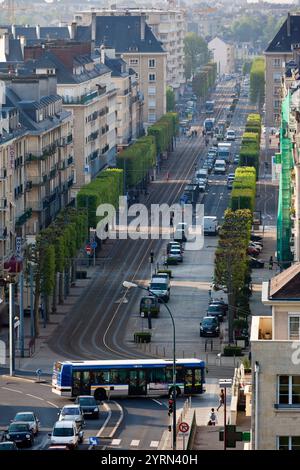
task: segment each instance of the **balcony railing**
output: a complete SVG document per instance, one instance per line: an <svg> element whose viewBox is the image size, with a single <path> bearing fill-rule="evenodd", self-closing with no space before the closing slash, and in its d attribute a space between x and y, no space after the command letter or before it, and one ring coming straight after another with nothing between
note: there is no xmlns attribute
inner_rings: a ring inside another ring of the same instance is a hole
<svg viewBox="0 0 300 470"><path fill-rule="evenodd" d="M66 104L77 105L82 105L87 104L94 99L106 93L106 87L104 86L95 91L81 95L82 96L75 97L67 96L63 97L63 104L68 105Z"/></svg>
<svg viewBox="0 0 300 470"><path fill-rule="evenodd" d="M30 208L26 210L23 215L18 218L16 222L16 227L21 226L31 217L32 213L32 208Z"/></svg>
<svg viewBox="0 0 300 470"><path fill-rule="evenodd" d="M32 186L39 186L44 185L47 181L48 177L45 173L44 175L42 175L30 177L30 181Z"/></svg>
<svg viewBox="0 0 300 470"><path fill-rule="evenodd" d="M6 210L8 209L8 205L7 200L6 198L1 198L0 201L0 210Z"/></svg>
<svg viewBox="0 0 300 470"><path fill-rule="evenodd" d="M0 240L2 241L6 240L8 236L8 232L7 227L0 227Z"/></svg>
<svg viewBox="0 0 300 470"><path fill-rule="evenodd" d="M67 160L67 164L69 165L73 164L74 161L73 156L70 156Z"/></svg>
<svg viewBox="0 0 300 470"><path fill-rule="evenodd" d="M69 188L70 187L72 186L74 181L74 177L73 176L69 178L67 182Z"/></svg>

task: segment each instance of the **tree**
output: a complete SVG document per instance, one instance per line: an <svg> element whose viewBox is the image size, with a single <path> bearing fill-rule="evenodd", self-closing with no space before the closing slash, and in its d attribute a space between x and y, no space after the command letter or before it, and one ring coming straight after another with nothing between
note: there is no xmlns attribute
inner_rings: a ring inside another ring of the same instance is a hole
<svg viewBox="0 0 300 470"><path fill-rule="evenodd" d="M168 86L166 92L166 102L167 112L171 112L175 110L175 94L173 90L170 86Z"/></svg>
<svg viewBox="0 0 300 470"><path fill-rule="evenodd" d="M188 33L184 39L185 69L185 73L186 79L190 79L196 72L199 67L203 64L207 63L209 58L209 53L207 43L199 36L195 33Z"/></svg>
<svg viewBox="0 0 300 470"><path fill-rule="evenodd" d="M262 56L258 58L254 59L251 67L250 74L250 99L252 104L256 104L260 110L264 102L265 80L265 60Z"/></svg>

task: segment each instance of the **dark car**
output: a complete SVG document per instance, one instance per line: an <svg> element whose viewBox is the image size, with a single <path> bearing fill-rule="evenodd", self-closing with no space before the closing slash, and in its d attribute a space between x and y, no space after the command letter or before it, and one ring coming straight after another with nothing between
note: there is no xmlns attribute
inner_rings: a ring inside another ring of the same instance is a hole
<svg viewBox="0 0 300 470"><path fill-rule="evenodd" d="M219 323L218 319L214 316L208 316L203 318L202 322L200 324L200 337L218 337L220 333L219 324Z"/></svg>
<svg viewBox="0 0 300 470"><path fill-rule="evenodd" d="M252 241L257 242L261 242L262 244L263 239L262 237L254 234L251 234L250 239Z"/></svg>
<svg viewBox="0 0 300 470"><path fill-rule="evenodd" d="M14 422L12 423L11 423L8 429L5 434L5 440L7 441L11 441L15 442L17 446L20 446L25 445L29 447L33 446L34 440L34 436L29 424L26 422Z"/></svg>
<svg viewBox="0 0 300 470"><path fill-rule="evenodd" d="M259 269L264 268L264 264L265 264L263 260L254 258L253 257L249 257L249 267L253 269Z"/></svg>
<svg viewBox="0 0 300 470"><path fill-rule="evenodd" d="M75 402L76 404L80 405L80 407L85 417L86 416L90 416L96 419L100 418L99 417L99 409L98 404L96 400L93 396L85 395L81 395L83 396L77 396Z"/></svg>
<svg viewBox="0 0 300 470"><path fill-rule="evenodd" d="M17 450L18 450L18 448L15 443L16 442L11 441L7 441L5 442L1 442L0 445L0 451Z"/></svg>
<svg viewBox="0 0 300 470"><path fill-rule="evenodd" d="M215 305L213 304L209 306L207 312L207 316L215 316L221 323L223 320L224 313L223 311L223 307L220 305Z"/></svg>
<svg viewBox="0 0 300 470"><path fill-rule="evenodd" d="M228 304L222 299L214 299L210 301L209 306L214 305L220 306L222 308L223 312L223 313L225 316L228 310Z"/></svg>

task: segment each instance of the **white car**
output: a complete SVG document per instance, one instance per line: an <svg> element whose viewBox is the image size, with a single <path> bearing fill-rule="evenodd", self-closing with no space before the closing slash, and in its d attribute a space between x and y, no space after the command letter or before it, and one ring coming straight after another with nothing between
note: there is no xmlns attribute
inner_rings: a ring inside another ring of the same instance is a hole
<svg viewBox="0 0 300 470"><path fill-rule="evenodd" d="M76 425L78 429L83 427L84 425L84 416L81 408L80 405L76 405L74 404L72 405L65 405L60 412L61 413L58 413L59 417L59 421L63 421L64 420L69 421L73 421Z"/></svg>
<svg viewBox="0 0 300 470"><path fill-rule="evenodd" d="M54 425L52 432L48 434L51 441L51 445L65 445L70 448L77 448L78 444L83 441L83 431L79 431L74 421L72 420L63 420L61 421L57 421Z"/></svg>
<svg viewBox="0 0 300 470"><path fill-rule="evenodd" d="M18 412L15 416L12 422L24 422L28 423L30 428L35 436L38 434L39 430L39 423L40 423L34 412L28 411L30 412L25 411L27 412Z"/></svg>

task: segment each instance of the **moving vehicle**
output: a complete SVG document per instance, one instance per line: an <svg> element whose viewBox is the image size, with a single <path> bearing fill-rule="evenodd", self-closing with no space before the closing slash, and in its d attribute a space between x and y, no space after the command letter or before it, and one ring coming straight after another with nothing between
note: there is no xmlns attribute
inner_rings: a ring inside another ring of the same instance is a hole
<svg viewBox="0 0 300 470"><path fill-rule="evenodd" d="M84 418L83 413L80 406L78 405L73 404L71 405L65 405L62 409L58 414L59 418L59 421L73 421L76 425L78 429L82 428L84 425Z"/></svg>
<svg viewBox="0 0 300 470"><path fill-rule="evenodd" d="M140 301L140 316L143 317L147 317L149 309L150 307L151 317L157 317L160 311L160 306L157 298L154 296L149 295L149 296L142 297Z"/></svg>
<svg viewBox="0 0 300 470"><path fill-rule="evenodd" d="M228 129L226 133L226 141L235 141L236 139L236 132L234 130L230 129Z"/></svg>
<svg viewBox="0 0 300 470"><path fill-rule="evenodd" d="M204 216L203 219L203 227L204 235L217 235L218 231L218 221L217 217L213 216Z"/></svg>
<svg viewBox="0 0 300 470"><path fill-rule="evenodd" d="M206 114L213 114L214 110L215 101L211 100L212 101L206 101L205 106L205 110Z"/></svg>
<svg viewBox="0 0 300 470"><path fill-rule="evenodd" d="M233 173L229 173L227 177L227 187L228 189L232 189L234 180L235 178L235 174Z"/></svg>
<svg viewBox="0 0 300 470"><path fill-rule="evenodd" d="M18 450L18 448L15 442L13 441L3 441L5 442L0 442L0 451Z"/></svg>
<svg viewBox="0 0 300 470"><path fill-rule="evenodd" d="M229 163L231 155L231 143L225 142L219 142L218 145L218 152L217 157L218 159L222 159L226 161L226 163Z"/></svg>
<svg viewBox="0 0 300 470"><path fill-rule="evenodd" d="M220 305L210 304L207 311L207 316L216 316L220 323L221 322L223 321L224 311L222 306Z"/></svg>
<svg viewBox="0 0 300 470"><path fill-rule="evenodd" d="M105 400L109 391L110 397L145 396L158 396L172 393L173 383L172 360L164 359L119 359L117 360L101 360L56 362L53 367L52 386L52 392L62 396L75 397L82 394L89 394L94 396L96 400ZM190 359L176 359L176 391L178 395L185 394L203 394L204 390L206 363L202 360L194 358Z"/></svg>
<svg viewBox="0 0 300 470"><path fill-rule="evenodd" d="M18 412L15 416L12 422L26 422L28 423L31 430L35 436L38 434L39 428L39 421L35 414L36 413L29 411L31 412Z"/></svg>
<svg viewBox="0 0 300 470"><path fill-rule="evenodd" d="M226 161L223 159L218 159L215 161L214 168L214 173L217 174L225 174L226 172Z"/></svg>
<svg viewBox="0 0 300 470"><path fill-rule="evenodd" d="M263 260L254 258L249 256L249 267L253 269L263 269L265 264Z"/></svg>
<svg viewBox="0 0 300 470"><path fill-rule="evenodd" d="M196 203L199 196L199 189L197 184L194 184L190 183L192 184L187 184L184 188L184 193L187 197L188 201L188 203Z"/></svg>
<svg viewBox="0 0 300 470"><path fill-rule="evenodd" d="M204 128L206 135L212 135L213 133L214 126L215 120L214 118L206 118L204 122Z"/></svg>
<svg viewBox="0 0 300 470"><path fill-rule="evenodd" d="M234 165L238 165L239 164L240 156L239 155L235 155L234 160L233 158L233 163Z"/></svg>
<svg viewBox="0 0 300 470"><path fill-rule="evenodd" d="M165 300L163 301L168 302L170 297L170 290L169 283L164 280L165 279L157 278L152 278L149 288L149 292L156 296L160 299Z"/></svg>
<svg viewBox="0 0 300 470"><path fill-rule="evenodd" d="M169 257L174 258L179 262L183 262L183 258L182 253L180 248L173 247L170 249L169 256Z"/></svg>
<svg viewBox="0 0 300 470"><path fill-rule="evenodd" d="M87 395L76 396L75 404L79 405L85 417L86 416L90 416L93 418L98 419L99 417L99 407L97 402L93 396Z"/></svg>
<svg viewBox="0 0 300 470"><path fill-rule="evenodd" d="M201 180L206 179L207 181L208 177L208 173L207 169L203 168L196 170L195 176L196 180Z"/></svg>
<svg viewBox="0 0 300 470"><path fill-rule="evenodd" d="M200 323L200 337L218 337L220 333L219 323L218 319L214 316L205 316Z"/></svg>
<svg viewBox="0 0 300 470"><path fill-rule="evenodd" d="M167 247L167 254L169 253L171 248L174 247L179 248L183 254L184 251L182 246L183 245L178 242L174 241L170 241L172 242L168 242ZM162 274L164 274L164 273L158 274L160 273L156 274L156 277L162 277ZM168 274L165 274L165 276L167 276L169 278Z"/></svg>
<svg viewBox="0 0 300 470"><path fill-rule="evenodd" d="M6 441L13 441L18 446L24 445L31 448L34 443L34 436L29 424L26 422L18 422L14 421L16 422L11 423L5 433L4 437Z"/></svg>
<svg viewBox="0 0 300 470"><path fill-rule="evenodd" d="M61 421L57 421L54 425L52 433L47 434L50 438L51 445L65 445L72 449L77 448L79 443L83 441L83 431L79 431L74 421L72 420L65 420Z"/></svg>
<svg viewBox="0 0 300 470"><path fill-rule="evenodd" d="M185 242L187 241L188 233L188 227L186 223L178 223L174 234L174 241Z"/></svg>
<svg viewBox="0 0 300 470"><path fill-rule="evenodd" d="M217 132L215 134L218 142L223 140L225 136L226 126L226 120L219 120L217 126Z"/></svg>
<svg viewBox="0 0 300 470"><path fill-rule="evenodd" d="M207 188L207 183L208 185L207 179L199 179L198 182L198 187L200 192L205 192L205 191Z"/></svg>

